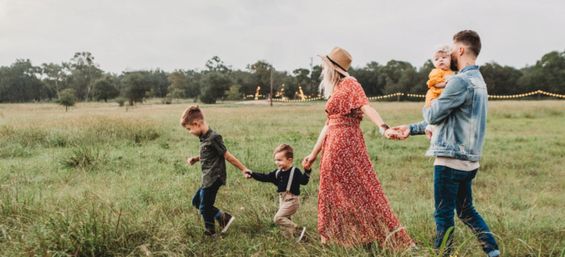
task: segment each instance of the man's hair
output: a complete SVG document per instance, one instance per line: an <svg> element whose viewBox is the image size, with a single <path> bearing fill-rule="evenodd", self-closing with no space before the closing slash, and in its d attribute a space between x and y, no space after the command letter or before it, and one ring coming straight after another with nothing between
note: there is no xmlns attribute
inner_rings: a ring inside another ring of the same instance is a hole
<svg viewBox="0 0 565 257"><path fill-rule="evenodd" d="M457 33L452 37L455 42L459 42L465 44L468 48L474 55L476 57L478 56L481 50L481 41L479 36L478 33L472 30L464 30Z"/></svg>
<svg viewBox="0 0 565 257"><path fill-rule="evenodd" d="M204 120L204 117L202 112L199 107L199 106L195 105L197 106L191 106L184 111L180 119L180 123L183 127L189 124L191 124L195 121L200 120Z"/></svg>
<svg viewBox="0 0 565 257"><path fill-rule="evenodd" d="M282 144L278 146L274 149L273 155L280 152L284 152L286 158L293 158L293 149L290 145L284 144Z"/></svg>

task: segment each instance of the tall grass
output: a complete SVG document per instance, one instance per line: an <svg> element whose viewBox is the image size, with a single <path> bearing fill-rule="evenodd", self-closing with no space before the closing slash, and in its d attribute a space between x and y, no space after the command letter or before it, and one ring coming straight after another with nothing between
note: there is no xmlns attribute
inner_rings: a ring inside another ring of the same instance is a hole
<svg viewBox="0 0 565 257"><path fill-rule="evenodd" d="M236 215L236 222L227 234L213 241L202 235L202 223L197 210L191 207L191 199L200 183L199 165L189 167L184 162L187 156L198 154L198 140L178 125L178 117L186 105L143 105L127 110L105 104L83 104L67 113L54 105L0 105L0 199L0 256L435 256L432 250L433 224L432 159L422 156L428 144L424 138L417 137L401 142L383 140L373 125L366 121L362 125L372 162L396 214L420 247L417 251L395 252L374 246L345 248L335 245L322 246L316 233L318 172L316 166L310 183L302 189L302 206L293 219L308 228L309 241L299 245L283 238L271 220L277 208L277 196L272 186L246 180L232 166L228 168L228 185L220 189L216 205ZM565 247L565 133L565 105L559 101L491 102L484 158L474 188L476 207L482 213L500 243L504 256L563 256ZM295 148L296 163L309 152L325 119L322 104L255 106L226 104L202 107L211 126L223 135L228 149L250 168L263 172L272 170L271 150L280 143L288 143ZM420 120L421 103L372 103L391 126ZM473 234L458 221L454 233L457 256L484 256Z"/></svg>

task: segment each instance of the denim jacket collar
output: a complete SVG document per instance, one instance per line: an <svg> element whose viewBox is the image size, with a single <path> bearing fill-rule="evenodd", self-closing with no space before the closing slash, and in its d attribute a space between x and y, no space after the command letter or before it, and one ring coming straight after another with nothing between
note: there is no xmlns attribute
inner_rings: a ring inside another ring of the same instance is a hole
<svg viewBox="0 0 565 257"><path fill-rule="evenodd" d="M467 65L469 66L465 66L462 70L461 68L460 73L466 72L472 70L478 70L479 68L479 66L477 65Z"/></svg>

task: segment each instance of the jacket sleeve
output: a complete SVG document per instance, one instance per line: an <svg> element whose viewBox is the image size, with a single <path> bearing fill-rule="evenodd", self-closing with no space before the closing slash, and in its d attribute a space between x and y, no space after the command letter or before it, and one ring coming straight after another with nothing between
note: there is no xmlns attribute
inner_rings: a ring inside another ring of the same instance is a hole
<svg viewBox="0 0 565 257"><path fill-rule="evenodd" d="M272 171L274 172L266 173L261 173L253 172L251 173L251 177L258 181L263 182L270 182L276 185L276 171Z"/></svg>
<svg viewBox="0 0 565 257"><path fill-rule="evenodd" d="M420 135L425 134L425 129L428 124L426 121L419 121L421 122L410 124L409 127L410 131L410 135Z"/></svg>
<svg viewBox="0 0 565 257"><path fill-rule="evenodd" d="M436 125L444 121L445 118L449 116L452 111L456 109L464 103L468 92L466 83L462 78L454 77L449 80L447 85L443 92L438 99L432 102L430 107L424 107L422 112L425 121L429 124Z"/></svg>

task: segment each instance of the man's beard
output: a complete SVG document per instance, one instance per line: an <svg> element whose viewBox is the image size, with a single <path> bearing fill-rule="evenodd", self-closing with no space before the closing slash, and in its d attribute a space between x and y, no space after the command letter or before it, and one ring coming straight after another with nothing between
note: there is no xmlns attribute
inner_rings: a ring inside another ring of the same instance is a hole
<svg viewBox="0 0 565 257"><path fill-rule="evenodd" d="M450 69L453 71L458 71L458 66L457 59L452 56L450 65Z"/></svg>

